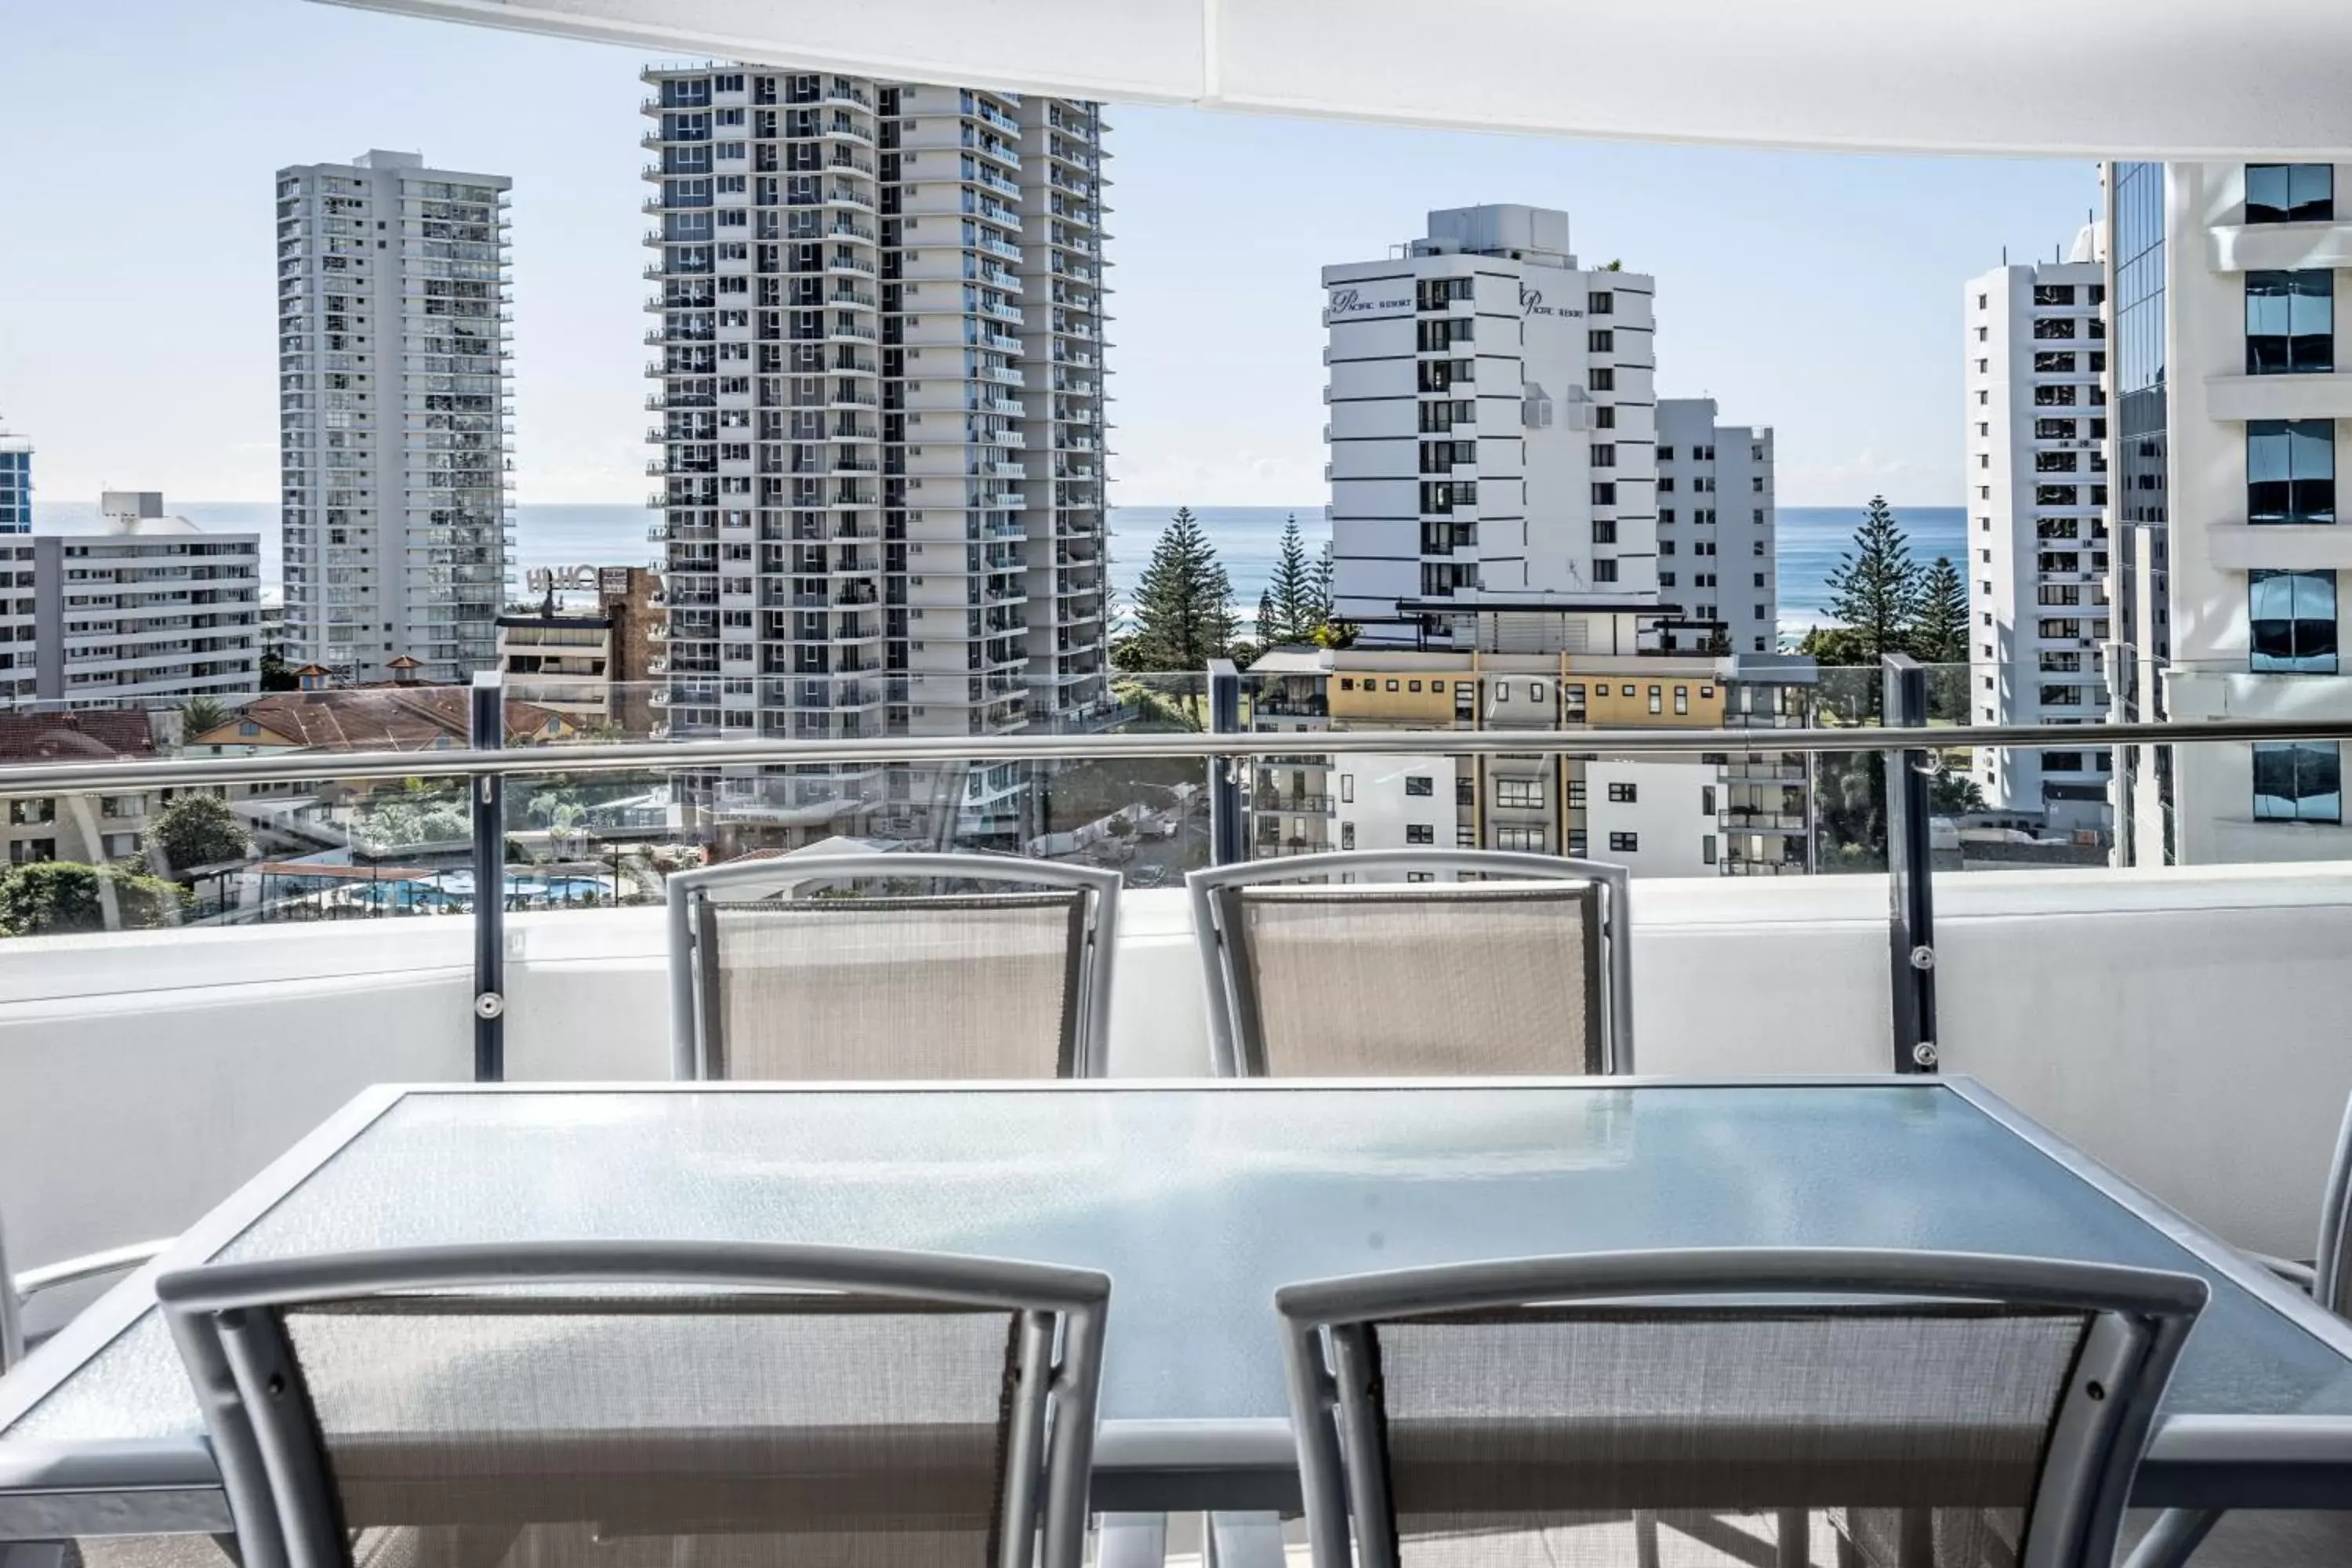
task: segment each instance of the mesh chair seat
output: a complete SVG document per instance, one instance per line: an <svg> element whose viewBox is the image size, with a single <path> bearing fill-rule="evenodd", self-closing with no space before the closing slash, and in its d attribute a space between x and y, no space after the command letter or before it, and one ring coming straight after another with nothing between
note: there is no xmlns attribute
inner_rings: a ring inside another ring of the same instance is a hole
<svg viewBox="0 0 2352 1568"><path fill-rule="evenodd" d="M1225 890L1226 929L1235 939L1236 1004L1257 1023L1245 1070L1278 1076L1391 1076L1591 1074L1606 1070L1601 1008L1601 890L1591 882L1352 886L1247 885Z"/></svg>

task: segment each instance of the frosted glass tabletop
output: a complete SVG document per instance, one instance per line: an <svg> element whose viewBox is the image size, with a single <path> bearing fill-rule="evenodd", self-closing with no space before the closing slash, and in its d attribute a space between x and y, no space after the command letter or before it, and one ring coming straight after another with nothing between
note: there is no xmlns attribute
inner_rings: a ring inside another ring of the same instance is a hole
<svg viewBox="0 0 2352 1568"><path fill-rule="evenodd" d="M1979 1090L1936 1080L1767 1085L1596 1084L1076 1086L942 1090L713 1088L408 1091L210 1255L232 1260L432 1243L658 1237L859 1244L1084 1265L1113 1277L1101 1414L1107 1423L1280 1419L1286 1409L1272 1294L1284 1282L1386 1268L1526 1255L1662 1247L1840 1246L2001 1252L2159 1267L2204 1274L2215 1288L2171 1386L2168 1415L2352 1416L2352 1363L2313 1320L2164 1215L2137 1213L2112 1180L2076 1171ZM194 1436L202 1425L167 1337L151 1310L72 1370L0 1438L66 1444Z"/></svg>

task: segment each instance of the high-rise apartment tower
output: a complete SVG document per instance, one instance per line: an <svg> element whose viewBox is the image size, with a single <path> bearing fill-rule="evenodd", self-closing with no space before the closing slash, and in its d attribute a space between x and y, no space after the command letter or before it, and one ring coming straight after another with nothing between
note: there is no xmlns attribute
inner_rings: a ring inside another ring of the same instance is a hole
<svg viewBox="0 0 2352 1568"><path fill-rule="evenodd" d="M1097 713L1105 700L1102 125L1093 103L724 65L646 70L652 261L654 458L668 601L666 703L671 734L822 739L900 734L985 737ZM718 782L718 814L787 844L856 828L982 840L1021 831L1024 790L1013 767L956 766L729 776Z"/></svg>
<svg viewBox="0 0 2352 1568"><path fill-rule="evenodd" d="M285 623L289 660L320 665L343 680L387 679L394 658L415 658L426 682L457 681L496 663L496 629L510 541L507 177L427 168L415 153L373 151L349 163L283 168L277 181Z"/></svg>
<svg viewBox="0 0 2352 1568"><path fill-rule="evenodd" d="M2136 606L2131 643L2115 652L2116 710L2148 718L2352 719L2352 677L2339 650L2339 585L2352 564L2336 495L2347 430L2352 430L2352 353L2340 346L2336 307L2342 271L2352 263L2352 217L2344 195L2352 163L2110 164L2107 180L2116 223L2122 402L2141 414L2119 437L2116 526L2133 528L2136 548L2116 595ZM2340 858L2347 854L2340 742L2221 742L2127 749L2120 789L2137 863L2199 863Z"/></svg>
<svg viewBox="0 0 2352 1568"><path fill-rule="evenodd" d="M2096 724L2105 719L2110 566L2106 295L2101 230L2095 223L2080 231L2068 259L2004 266L1967 282L1963 296L1965 454L1968 523L1966 573L1970 602L1969 718L1986 724ZM1994 808L2046 814L2053 826L2105 827L2111 752L2087 733L2083 745L2034 751L1979 749L1972 774Z"/></svg>

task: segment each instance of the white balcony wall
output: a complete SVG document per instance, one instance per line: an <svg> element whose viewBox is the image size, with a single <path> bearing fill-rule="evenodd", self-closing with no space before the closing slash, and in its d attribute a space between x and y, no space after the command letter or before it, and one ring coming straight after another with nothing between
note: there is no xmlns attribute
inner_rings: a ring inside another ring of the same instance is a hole
<svg viewBox="0 0 2352 1568"><path fill-rule="evenodd" d="M1938 982L1944 1070L1973 1075L2161 1198L2241 1245L2306 1256L2334 1130L2352 1079L2336 1035L2352 1001L2352 862L2285 868L1948 876L1938 882ZM463 1079L471 1076L470 929L464 921L417 919L306 927L8 941L0 952L0 1194L18 1268L182 1228L362 1089L373 1082ZM1880 878L1643 880L1635 891L1637 1053L1643 1073L1764 1075L1882 1071L1888 1066L1886 893ZM519 916L509 923L508 1063L516 1080L654 1080L668 1074L666 961L658 910ZM1123 911L1110 1057L1118 1077L1186 1077L1206 1072L1205 1027L1186 907L1178 890L1130 893Z"/></svg>

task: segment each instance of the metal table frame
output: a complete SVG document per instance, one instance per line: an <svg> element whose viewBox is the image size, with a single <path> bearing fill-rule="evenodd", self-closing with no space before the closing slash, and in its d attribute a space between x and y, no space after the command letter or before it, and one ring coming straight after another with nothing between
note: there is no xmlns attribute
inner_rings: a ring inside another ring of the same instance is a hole
<svg viewBox="0 0 2352 1568"><path fill-rule="evenodd" d="M203 1262L247 1229L410 1094L968 1093L975 1084L625 1082L382 1085L365 1090L191 1227L160 1258L110 1289L0 1383L0 1431L4 1431L153 1307L152 1280L158 1273ZM226 1533L232 1525L208 1444L194 1438L58 1445L0 1441L0 1542L112 1534ZM2196 1509L2352 1508L2352 1416L2176 1415L2162 1419L2134 1487L2134 1505ZM1286 1418L1227 1420L1105 1420L1097 1443L1091 1503L1103 1512L1298 1510L1297 1454ZM1704 1089L1897 1088L1951 1092L2351 1363L2352 1328L2144 1192L2109 1172L1969 1079L1901 1075L1792 1076L1692 1079L1647 1076L1445 1080L1445 1088ZM1212 1080L1191 1079L1076 1080L1013 1086L1024 1092L1097 1095L1169 1090L1276 1095L1304 1089L1432 1089L1427 1079Z"/></svg>

